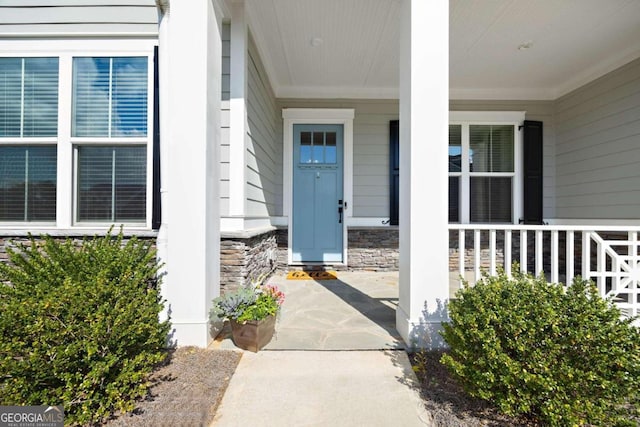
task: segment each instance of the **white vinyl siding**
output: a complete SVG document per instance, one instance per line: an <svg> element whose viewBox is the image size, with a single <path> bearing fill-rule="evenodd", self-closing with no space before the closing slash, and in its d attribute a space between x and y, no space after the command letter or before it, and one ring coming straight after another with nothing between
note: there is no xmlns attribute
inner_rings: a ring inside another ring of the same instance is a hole
<svg viewBox="0 0 640 427"><path fill-rule="evenodd" d="M640 100L640 60L636 60L557 100L557 144L556 148L557 164L557 217L564 219L640 219Z"/></svg>
<svg viewBox="0 0 640 427"><path fill-rule="evenodd" d="M222 82L221 87L222 95L221 99L227 102L230 98L230 54L231 46L230 39L231 25L228 23L223 23L221 31L222 57L221 63L222 75Z"/></svg>
<svg viewBox="0 0 640 427"><path fill-rule="evenodd" d="M247 63L248 70L247 113L248 127L247 131L246 172L246 215L252 217L277 216L282 215L282 123L280 117L280 112L277 108L275 98L253 39L249 36L249 45Z"/></svg>
<svg viewBox="0 0 640 427"><path fill-rule="evenodd" d="M19 36L23 34L84 34L88 33L101 34L131 33L151 35L158 33L158 13L154 0L121 0L115 1L96 0L0 0L0 35L11 36Z"/></svg>
<svg viewBox="0 0 640 427"><path fill-rule="evenodd" d="M526 120L543 121L543 218L551 218L555 217L555 138L554 115L554 103L551 101L510 101L476 100L470 101L452 100L450 103L450 111L526 111Z"/></svg>
<svg viewBox="0 0 640 427"><path fill-rule="evenodd" d="M389 121L398 119L398 102L394 100L330 100L320 99L314 100L282 99L277 101L280 109L285 108L351 108L355 109L353 141L353 186L352 217L389 218Z"/></svg>
<svg viewBox="0 0 640 427"><path fill-rule="evenodd" d="M224 217L229 215L229 204L230 184L229 180L230 150L230 105L229 101L230 95L230 23L223 23L221 36L222 46L222 79L221 126L220 157L220 215Z"/></svg>

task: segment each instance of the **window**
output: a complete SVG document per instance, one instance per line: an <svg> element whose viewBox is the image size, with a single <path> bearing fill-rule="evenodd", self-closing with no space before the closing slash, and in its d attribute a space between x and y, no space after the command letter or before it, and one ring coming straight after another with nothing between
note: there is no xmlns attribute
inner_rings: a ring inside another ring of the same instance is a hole
<svg viewBox="0 0 640 427"><path fill-rule="evenodd" d="M111 52L120 50L127 54L91 56L91 49L105 50L94 41L75 39L62 43L58 40L22 41L19 58L11 51L0 59L0 226L32 229L37 226L67 229L76 226L107 226L113 223L141 227L152 227L155 223L152 218L154 170L153 164L154 142L154 107L148 103L157 95L155 70L152 66L155 49L154 41L127 40L107 42ZM56 52L49 57L43 57L36 52Z"/></svg>
<svg viewBox="0 0 640 427"><path fill-rule="evenodd" d="M77 137L124 137L147 136L147 86L147 57L120 57L118 58L74 58L73 67L73 103L72 136Z"/></svg>
<svg viewBox="0 0 640 427"><path fill-rule="evenodd" d="M312 163L337 164L336 132L305 132L300 133L300 163Z"/></svg>
<svg viewBox="0 0 640 427"><path fill-rule="evenodd" d="M457 112L450 112L448 153L449 189L449 201L448 212L449 222L458 223L511 223L520 218L523 198L531 199L538 208L540 219L542 214L542 191L541 187L542 143L541 122L525 122L525 112ZM539 130L531 144L531 152L537 152L538 163L537 170L539 188L536 192L521 191L522 185L520 158L521 145L519 127L524 120L525 128L530 123ZM399 190L399 121L390 121L390 221L392 225L398 224Z"/></svg>
<svg viewBox="0 0 640 427"><path fill-rule="evenodd" d="M0 221L55 221L56 209L56 146L8 146L0 145Z"/></svg>
<svg viewBox="0 0 640 427"><path fill-rule="evenodd" d="M76 146L77 169L76 200L77 205L76 218L77 222L116 222L137 223L146 221L147 189L147 147L139 143L140 137L145 143L147 135L148 95L147 57L77 58L73 59L73 92L72 135L78 142Z"/></svg>
<svg viewBox="0 0 640 427"><path fill-rule="evenodd" d="M57 135L58 107L58 58L0 58L0 137L44 137Z"/></svg>
<svg viewBox="0 0 640 427"><path fill-rule="evenodd" d="M57 156L55 142L58 129L58 58L24 57L0 58L0 222L54 222L56 214L56 182Z"/></svg>
<svg viewBox="0 0 640 427"><path fill-rule="evenodd" d="M146 147L142 146L126 147L119 146L107 147L85 146L78 148L78 221L138 222L144 220L146 216Z"/></svg>
<svg viewBox="0 0 640 427"><path fill-rule="evenodd" d="M475 122L471 121L450 124L449 129L449 221L467 223L512 223L517 216L518 210L516 192L519 170L517 158L519 139L517 128L519 122L505 123Z"/></svg>

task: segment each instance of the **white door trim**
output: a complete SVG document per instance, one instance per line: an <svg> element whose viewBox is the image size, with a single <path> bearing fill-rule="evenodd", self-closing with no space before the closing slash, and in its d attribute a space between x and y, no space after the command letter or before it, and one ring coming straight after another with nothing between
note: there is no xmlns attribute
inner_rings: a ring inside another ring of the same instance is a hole
<svg viewBox="0 0 640 427"><path fill-rule="evenodd" d="M325 109L303 108L286 108L282 110L283 124L283 209L288 230L288 264L293 264L291 245L293 241L291 221L292 215L293 199L293 124L343 124L343 175L343 195L346 206L344 211L343 244L343 263L347 265L347 229L346 225L352 216L353 174L353 121L355 114L355 109Z"/></svg>

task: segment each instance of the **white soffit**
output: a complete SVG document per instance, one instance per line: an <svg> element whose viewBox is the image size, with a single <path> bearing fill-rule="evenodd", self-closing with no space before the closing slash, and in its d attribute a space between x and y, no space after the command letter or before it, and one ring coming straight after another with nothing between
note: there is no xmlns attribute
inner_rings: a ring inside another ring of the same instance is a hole
<svg viewBox="0 0 640 427"><path fill-rule="evenodd" d="M274 90L278 97L351 98L398 98L398 29L400 0L247 0L251 28Z"/></svg>
<svg viewBox="0 0 640 427"><path fill-rule="evenodd" d="M555 99L623 65L640 56L640 0L516 0L510 1L450 0L450 95L452 99L498 99ZM518 45L531 44L528 49L519 50Z"/></svg>
<svg viewBox="0 0 640 427"><path fill-rule="evenodd" d="M450 0L450 99L555 99L640 56L640 0ZM283 98L398 98L398 47L401 0L246 0L251 28L276 96ZM517 46L531 42L530 48L519 50Z"/></svg>

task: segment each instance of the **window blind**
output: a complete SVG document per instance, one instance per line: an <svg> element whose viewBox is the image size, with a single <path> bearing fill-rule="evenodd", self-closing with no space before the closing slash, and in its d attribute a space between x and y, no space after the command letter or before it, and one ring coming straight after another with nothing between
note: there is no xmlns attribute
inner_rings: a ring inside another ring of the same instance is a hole
<svg viewBox="0 0 640 427"><path fill-rule="evenodd" d="M510 223L512 220L512 177L470 177L470 221L481 223Z"/></svg>
<svg viewBox="0 0 640 427"><path fill-rule="evenodd" d="M56 163L57 155L55 146L0 146L0 221L55 221L56 209Z"/></svg>
<svg viewBox="0 0 640 427"><path fill-rule="evenodd" d="M470 172L514 172L514 127L511 125L469 125L470 162Z"/></svg>
<svg viewBox="0 0 640 427"><path fill-rule="evenodd" d="M57 135L58 105L58 81L59 75L58 58L0 58L0 137L44 137Z"/></svg>
<svg viewBox="0 0 640 427"><path fill-rule="evenodd" d="M146 147L142 146L122 147L95 147L83 146L78 148L78 221L133 222L144 222L146 215Z"/></svg>
<svg viewBox="0 0 640 427"><path fill-rule="evenodd" d="M147 57L129 57L95 58L80 57L74 58L73 71L73 91L72 136L77 137L124 137L147 136L147 98L148 94Z"/></svg>

